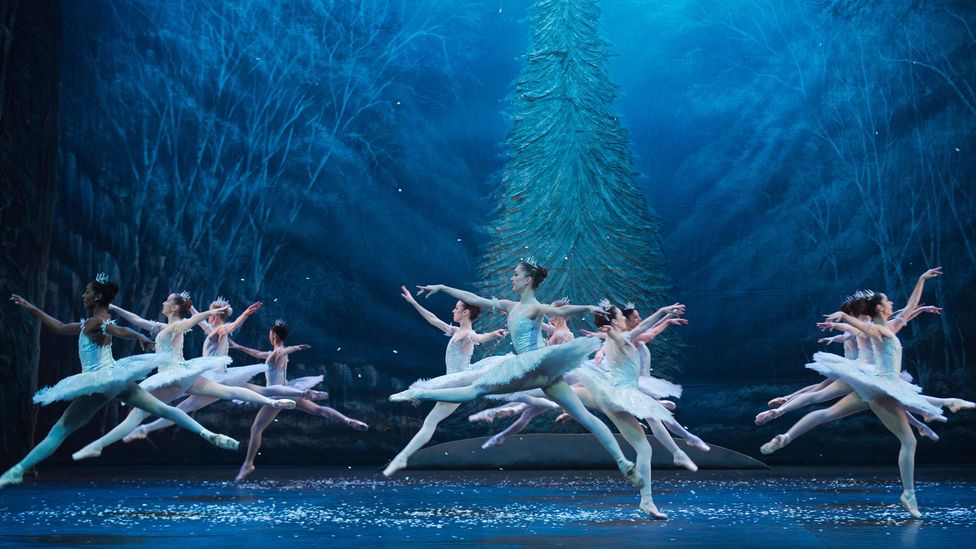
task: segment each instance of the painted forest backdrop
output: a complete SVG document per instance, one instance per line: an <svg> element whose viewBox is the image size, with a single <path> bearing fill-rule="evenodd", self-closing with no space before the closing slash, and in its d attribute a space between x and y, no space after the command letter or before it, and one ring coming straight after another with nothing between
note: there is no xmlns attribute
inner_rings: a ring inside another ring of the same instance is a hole
<svg viewBox="0 0 976 549"><path fill-rule="evenodd" d="M373 426L365 436L298 414L287 414L264 436L267 462L381 463L412 433L427 410L386 403L384 398L415 378L441 372L444 340L397 297L399 284L442 283L471 288L485 284L483 254L497 232L490 230L519 146L519 95L538 75L530 67L544 47L533 39L530 1L273 2L268 0L200 2L132 0L26 3L3 0L2 151L3 290L24 294L60 319L78 318L82 286L99 270L123 282L118 304L153 318L168 291L189 289L200 305L223 293L239 310L258 298L266 305L236 336L244 344L264 348L268 325L279 316L292 322L294 342L314 345L292 361L292 376L325 373L333 405ZM681 1L602 2L599 20L580 20L608 43L595 43L595 74L607 77L608 110L624 129L619 153L629 158L663 252L659 268L648 269L663 298L686 302L690 323L668 347L682 349L665 370L687 386L679 418L708 440L756 455L759 444L786 425L753 428L750 421L768 397L812 379L801 366L818 347L813 323L855 288L879 288L902 302L925 267L942 264L947 276L927 289L924 302L944 306L944 315L919 318L904 332L905 366L932 394L973 395L976 316L970 294L976 272L976 138L976 6L966 1L689 0ZM34 431L45 432L62 408L34 409L25 395L78 369L74 342L49 334L12 306L4 306L0 374L3 462L21 457ZM822 429L772 461L871 460L867 444L895 450L894 439L867 415ZM237 456L217 455L177 430L106 453L102 461L236 461ZM960 415L939 430L942 442L920 444L920 460L972 460L976 419ZM200 419L245 438L254 409L220 403L199 413ZM487 434L464 420L479 405L465 405L434 441ZM70 452L117 420L120 408L111 407L64 448ZM546 196L553 213L580 207L572 194ZM823 458L815 450L840 437L859 441ZM428 305L444 316L454 303L436 295ZM608 232L627 229L627 215L606 220ZM565 289L543 286L542 298L561 297ZM187 342L188 357L199 353L199 334ZM551 417L543 417L532 428L551 430ZM117 343L117 356L134 351Z"/></svg>

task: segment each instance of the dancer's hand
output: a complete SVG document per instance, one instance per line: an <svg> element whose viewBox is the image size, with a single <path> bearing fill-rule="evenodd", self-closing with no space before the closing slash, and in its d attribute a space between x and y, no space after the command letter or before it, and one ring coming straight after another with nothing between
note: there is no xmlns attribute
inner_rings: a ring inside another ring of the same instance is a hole
<svg viewBox="0 0 976 549"><path fill-rule="evenodd" d="M259 301L250 305L242 314L242 316L250 316L255 312L262 307L263 303Z"/></svg>
<svg viewBox="0 0 976 549"><path fill-rule="evenodd" d="M666 322L671 325L686 325L688 324L688 320L683 318L674 317L667 320Z"/></svg>
<svg viewBox="0 0 976 549"><path fill-rule="evenodd" d="M825 316L825 320L824 324L830 324L844 319L845 314L841 311L837 311Z"/></svg>
<svg viewBox="0 0 976 549"><path fill-rule="evenodd" d="M936 267L931 269L930 269L925 272L920 276L920 280L926 280L937 277L942 275L942 267Z"/></svg>
<svg viewBox="0 0 976 549"><path fill-rule="evenodd" d="M571 300L567 297L563 297L554 301L550 304L553 307L561 307L569 304Z"/></svg>
<svg viewBox="0 0 976 549"><path fill-rule="evenodd" d="M413 296L409 289L407 289L405 285L401 285L401 297L406 301L412 304L416 304L416 301Z"/></svg>
<svg viewBox="0 0 976 549"><path fill-rule="evenodd" d="M153 340L146 338L139 340L140 349L144 352L153 352L155 347Z"/></svg>
<svg viewBox="0 0 976 549"><path fill-rule="evenodd" d="M312 348L313 347L309 344L301 344L294 346L299 350L307 350Z"/></svg>
<svg viewBox="0 0 976 549"><path fill-rule="evenodd" d="M209 308L208 313L212 315L214 314L218 314L227 312L230 308L230 306L222 306L224 307L219 307L210 309Z"/></svg>
<svg viewBox="0 0 976 549"><path fill-rule="evenodd" d="M16 294L11 294L10 301L12 301L14 304L29 310L36 308L33 304L28 301L20 296Z"/></svg>
<svg viewBox="0 0 976 549"><path fill-rule="evenodd" d="M942 308L936 306L920 305L915 310L921 313L930 313L934 314L941 315Z"/></svg>
<svg viewBox="0 0 976 549"><path fill-rule="evenodd" d="M816 323L816 325L821 331L827 331L833 329L834 323L832 322L820 322Z"/></svg>
<svg viewBox="0 0 976 549"><path fill-rule="evenodd" d="M593 305L585 305L586 309L590 311L591 313L596 314L605 315L609 314L607 310L599 306Z"/></svg>
<svg viewBox="0 0 976 549"><path fill-rule="evenodd" d="M488 335L495 338L502 338L507 336L508 335L508 331L504 329L499 329L491 332L490 331Z"/></svg>
<svg viewBox="0 0 976 549"><path fill-rule="evenodd" d="M594 332L587 330L584 329L580 331L581 334L587 337L596 337L602 339L606 337L606 334L603 333L598 331L599 332Z"/></svg>
<svg viewBox="0 0 976 549"><path fill-rule="evenodd" d="M674 316L680 316L684 314L686 308L684 304L678 303L674 303L674 304L660 308L659 311L660 312Z"/></svg>
<svg viewBox="0 0 976 549"><path fill-rule="evenodd" d="M419 296L424 295L424 292L428 292L425 297L428 298L443 289L443 285L418 285L417 288L418 288L417 295Z"/></svg>

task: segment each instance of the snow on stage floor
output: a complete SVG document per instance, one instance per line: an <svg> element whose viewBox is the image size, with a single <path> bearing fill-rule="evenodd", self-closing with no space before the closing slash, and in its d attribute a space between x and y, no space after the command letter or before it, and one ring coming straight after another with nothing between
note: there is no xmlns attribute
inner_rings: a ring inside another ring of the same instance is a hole
<svg viewBox="0 0 976 549"><path fill-rule="evenodd" d="M28 478L24 485L0 492L0 546L204 546L275 547L283 543L335 547L387 545L474 544L491 547L570 545L590 547L645 547L658 543L707 546L780 547L970 546L976 535L976 470L973 466L921 467L917 470L918 498L926 518L911 521L897 504L899 485L896 468L797 468L766 470L661 471L654 475L655 501L672 519L659 522L642 519L636 511L637 495L614 471L408 471L388 481L373 469L316 469L260 468L249 482L238 484L224 480L234 476L234 469L137 469L91 467L43 468L39 479Z"/></svg>

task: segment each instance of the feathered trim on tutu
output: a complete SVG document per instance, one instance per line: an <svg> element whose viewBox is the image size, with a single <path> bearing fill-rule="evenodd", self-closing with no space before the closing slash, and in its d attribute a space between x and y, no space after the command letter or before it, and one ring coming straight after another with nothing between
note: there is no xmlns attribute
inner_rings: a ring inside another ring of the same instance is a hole
<svg viewBox="0 0 976 549"><path fill-rule="evenodd" d="M289 387L305 391L313 388L322 382L325 378L322 374L317 376L311 376L296 378L289 381L285 384Z"/></svg>
<svg viewBox="0 0 976 549"><path fill-rule="evenodd" d="M892 397L908 410L922 416L927 422L936 419L943 421L947 420L940 408L930 403L921 396L922 388L911 383L900 376L886 375L878 373L876 365L850 360L835 354L819 352L814 355L814 362L807 364L806 367L828 377L839 379L847 383L861 399L866 401L883 396Z"/></svg>
<svg viewBox="0 0 976 549"><path fill-rule="evenodd" d="M251 365L227 368L223 371L213 370L205 372L203 376L216 382L228 386L239 386L250 381L257 375L264 374L267 370L267 364L265 363Z"/></svg>
<svg viewBox="0 0 976 549"><path fill-rule="evenodd" d="M201 374L207 371L223 369L232 362L232 358L225 356L213 356L209 357L200 357L161 369L158 373L144 380L139 386L150 392L163 387L178 385L185 390L191 386Z"/></svg>
<svg viewBox="0 0 976 549"><path fill-rule="evenodd" d="M563 374L577 368L603 344L600 340L592 337L583 337L564 343L540 348L521 354L512 355L492 369L478 380L479 385L493 387L509 385L518 380L531 377L534 385L543 386L553 383L561 378Z"/></svg>
<svg viewBox="0 0 976 549"><path fill-rule="evenodd" d="M640 391L654 398L659 399L671 397L680 398L682 393L682 386L669 381L651 376L642 376L638 378L638 387Z"/></svg>
<svg viewBox="0 0 976 549"><path fill-rule="evenodd" d="M70 376L61 380L53 386L41 389L33 397L33 401L38 404L47 405L55 401L72 400L78 397L98 393L113 397L125 389L132 382L144 378L159 365L159 361L155 354L146 354L128 357L105 366Z"/></svg>
<svg viewBox="0 0 976 549"><path fill-rule="evenodd" d="M505 355L493 356L487 357L475 363L470 365L468 369L458 372L450 373L432 378L424 378L416 381L409 386L410 389L436 389L460 387L470 385L480 378L492 369L509 358L517 355L509 353Z"/></svg>
<svg viewBox="0 0 976 549"><path fill-rule="evenodd" d="M670 421L674 416L653 397L646 394L635 387L629 386L613 386L607 377L593 370L584 368L577 371L577 375L582 385L588 389L597 405L605 412L624 412L632 415L640 419L655 419L663 421Z"/></svg>

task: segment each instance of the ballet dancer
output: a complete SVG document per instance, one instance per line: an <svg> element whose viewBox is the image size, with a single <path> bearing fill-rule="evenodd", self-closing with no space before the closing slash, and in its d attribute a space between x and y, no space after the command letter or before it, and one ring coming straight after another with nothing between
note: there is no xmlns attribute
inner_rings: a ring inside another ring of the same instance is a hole
<svg viewBox="0 0 976 549"><path fill-rule="evenodd" d="M36 403L47 404L61 400L71 401L64 413L44 439L31 450L23 459L0 476L0 488L23 482L23 474L53 454L69 435L87 423L95 413L116 398L131 406L172 420L218 447L235 451L239 444L232 438L209 431L185 413L158 400L135 383L158 366L158 360L153 354L132 356L116 361L112 355L112 337L137 340L144 344L152 344L148 338L127 328L118 327L110 318L108 307L120 288L101 272L95 280L87 284L81 300L91 316L78 322L65 323L52 317L18 295L12 295L10 300L36 317L46 326L61 335L79 335L78 349L82 373L67 377L52 387L40 390L33 398Z"/></svg>

